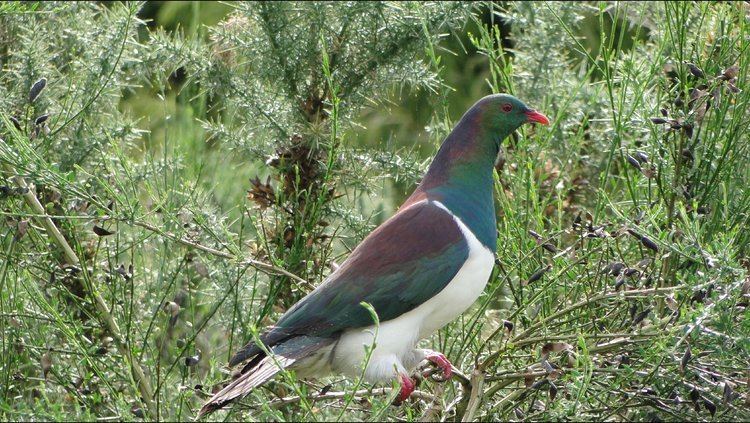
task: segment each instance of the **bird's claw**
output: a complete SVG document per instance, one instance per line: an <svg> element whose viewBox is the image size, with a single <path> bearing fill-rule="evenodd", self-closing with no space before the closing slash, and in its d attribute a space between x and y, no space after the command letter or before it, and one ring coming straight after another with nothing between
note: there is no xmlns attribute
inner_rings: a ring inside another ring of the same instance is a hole
<svg viewBox="0 0 750 423"><path fill-rule="evenodd" d="M401 405L405 400L409 398L412 393L416 388L416 384L414 380L406 374L399 374L399 379L401 384L401 388L398 395L394 401L394 405Z"/></svg>
<svg viewBox="0 0 750 423"><path fill-rule="evenodd" d="M424 378L429 378L436 382L444 382L449 380L457 370L443 354L430 350L426 350L424 358L431 364L430 368L425 369L421 374ZM409 398L416 388L418 380L413 379L407 374L399 372L398 377L401 387L398 395L393 402L394 405L400 405Z"/></svg>
<svg viewBox="0 0 750 423"><path fill-rule="evenodd" d="M436 382L444 382L448 380L452 377L454 371L454 367L446 357L441 353L430 351L425 355L425 359L435 366L440 372L436 372L430 368L423 373L423 377L429 377Z"/></svg>

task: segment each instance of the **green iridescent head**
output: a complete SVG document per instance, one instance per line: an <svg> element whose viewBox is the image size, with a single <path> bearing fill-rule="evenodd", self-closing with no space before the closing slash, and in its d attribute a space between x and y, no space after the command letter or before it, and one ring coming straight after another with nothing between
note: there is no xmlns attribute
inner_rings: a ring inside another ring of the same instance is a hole
<svg viewBox="0 0 750 423"><path fill-rule="evenodd" d="M507 135L525 123L539 123L545 125L549 124L547 117L525 105L522 101L511 95L505 94L497 94L487 96L479 100L472 108L480 112L479 115L480 124L486 131Z"/></svg>

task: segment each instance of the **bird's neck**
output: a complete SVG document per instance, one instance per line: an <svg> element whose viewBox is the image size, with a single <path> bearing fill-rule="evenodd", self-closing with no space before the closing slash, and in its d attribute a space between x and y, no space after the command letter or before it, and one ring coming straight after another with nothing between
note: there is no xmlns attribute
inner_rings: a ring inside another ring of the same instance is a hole
<svg viewBox="0 0 750 423"><path fill-rule="evenodd" d="M477 117L467 114L459 123L445 140L420 185L406 202L405 206L424 199L439 201L443 204L470 229L483 245L495 252L497 235L493 195L494 180L493 175L494 166L499 150L500 141L510 134L491 134L480 125Z"/></svg>

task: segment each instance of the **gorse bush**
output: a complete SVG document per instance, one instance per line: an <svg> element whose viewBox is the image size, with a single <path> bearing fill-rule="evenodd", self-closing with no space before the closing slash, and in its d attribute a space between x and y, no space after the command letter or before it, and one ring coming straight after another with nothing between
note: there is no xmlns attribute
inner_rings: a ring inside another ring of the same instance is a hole
<svg viewBox="0 0 750 423"><path fill-rule="evenodd" d="M348 4L321 4L317 3L241 4L226 21L210 32L210 42L195 49L186 48L187 41L159 33L152 41L164 55L161 59L177 68L183 67L221 108L220 116L205 122L208 139L246 154L251 159L265 162L266 179L255 176L248 195L262 210L254 224L264 258L284 264L284 268L306 279L321 280L330 251L330 231L325 228L331 219L349 217L347 213L336 207L335 198L342 195L355 200L367 185L355 163L363 160L374 162L350 147L341 135L361 107L379 99L379 93L393 84L433 88L437 83L427 60L413 60L428 45L437 41L439 28L454 27L465 19L467 7L460 4L366 4L357 2ZM297 301L303 291L294 291L287 278L271 281L272 291L265 304L271 306L277 299L285 308ZM270 178L279 184L272 187Z"/></svg>
<svg viewBox="0 0 750 423"><path fill-rule="evenodd" d="M237 3L219 24L183 32L146 27L142 4L98 3L0 3L0 203L3 219L0 270L0 415L7 420L51 419L190 420L204 400L231 376L224 366L230 355L325 278L347 254L414 187L439 143L473 101L490 92L510 92L552 118L549 128L526 128L507 140L497 166L498 264L483 295L471 310L424 343L449 357L463 373L445 384L425 376L415 396L403 406L391 406L395 391L337 378L306 382L287 372L218 418L265 420L667 420L748 420L749 401L748 236L750 168L747 83L750 12L744 3L638 3L608 4L528 2L472 5L460 3ZM403 139L391 139L384 115L416 109L397 118L417 130L396 129Z"/></svg>

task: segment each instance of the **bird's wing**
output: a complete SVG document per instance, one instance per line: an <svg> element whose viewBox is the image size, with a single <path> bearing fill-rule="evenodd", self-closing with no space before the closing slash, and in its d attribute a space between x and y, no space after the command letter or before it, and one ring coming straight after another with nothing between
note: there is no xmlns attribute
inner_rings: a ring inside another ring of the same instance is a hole
<svg viewBox="0 0 750 423"><path fill-rule="evenodd" d="M468 258L469 248L463 233L451 214L433 201L424 201L404 208L375 230L358 245L345 262L320 285L284 314L274 327L260 337L269 348L297 336L310 336L318 338L335 338L346 329L370 326L373 322L372 316L361 303L366 302L372 305L381 321L391 320L419 306L440 292L453 278ZM230 359L230 365L235 365L259 354L261 350L251 341Z"/></svg>

